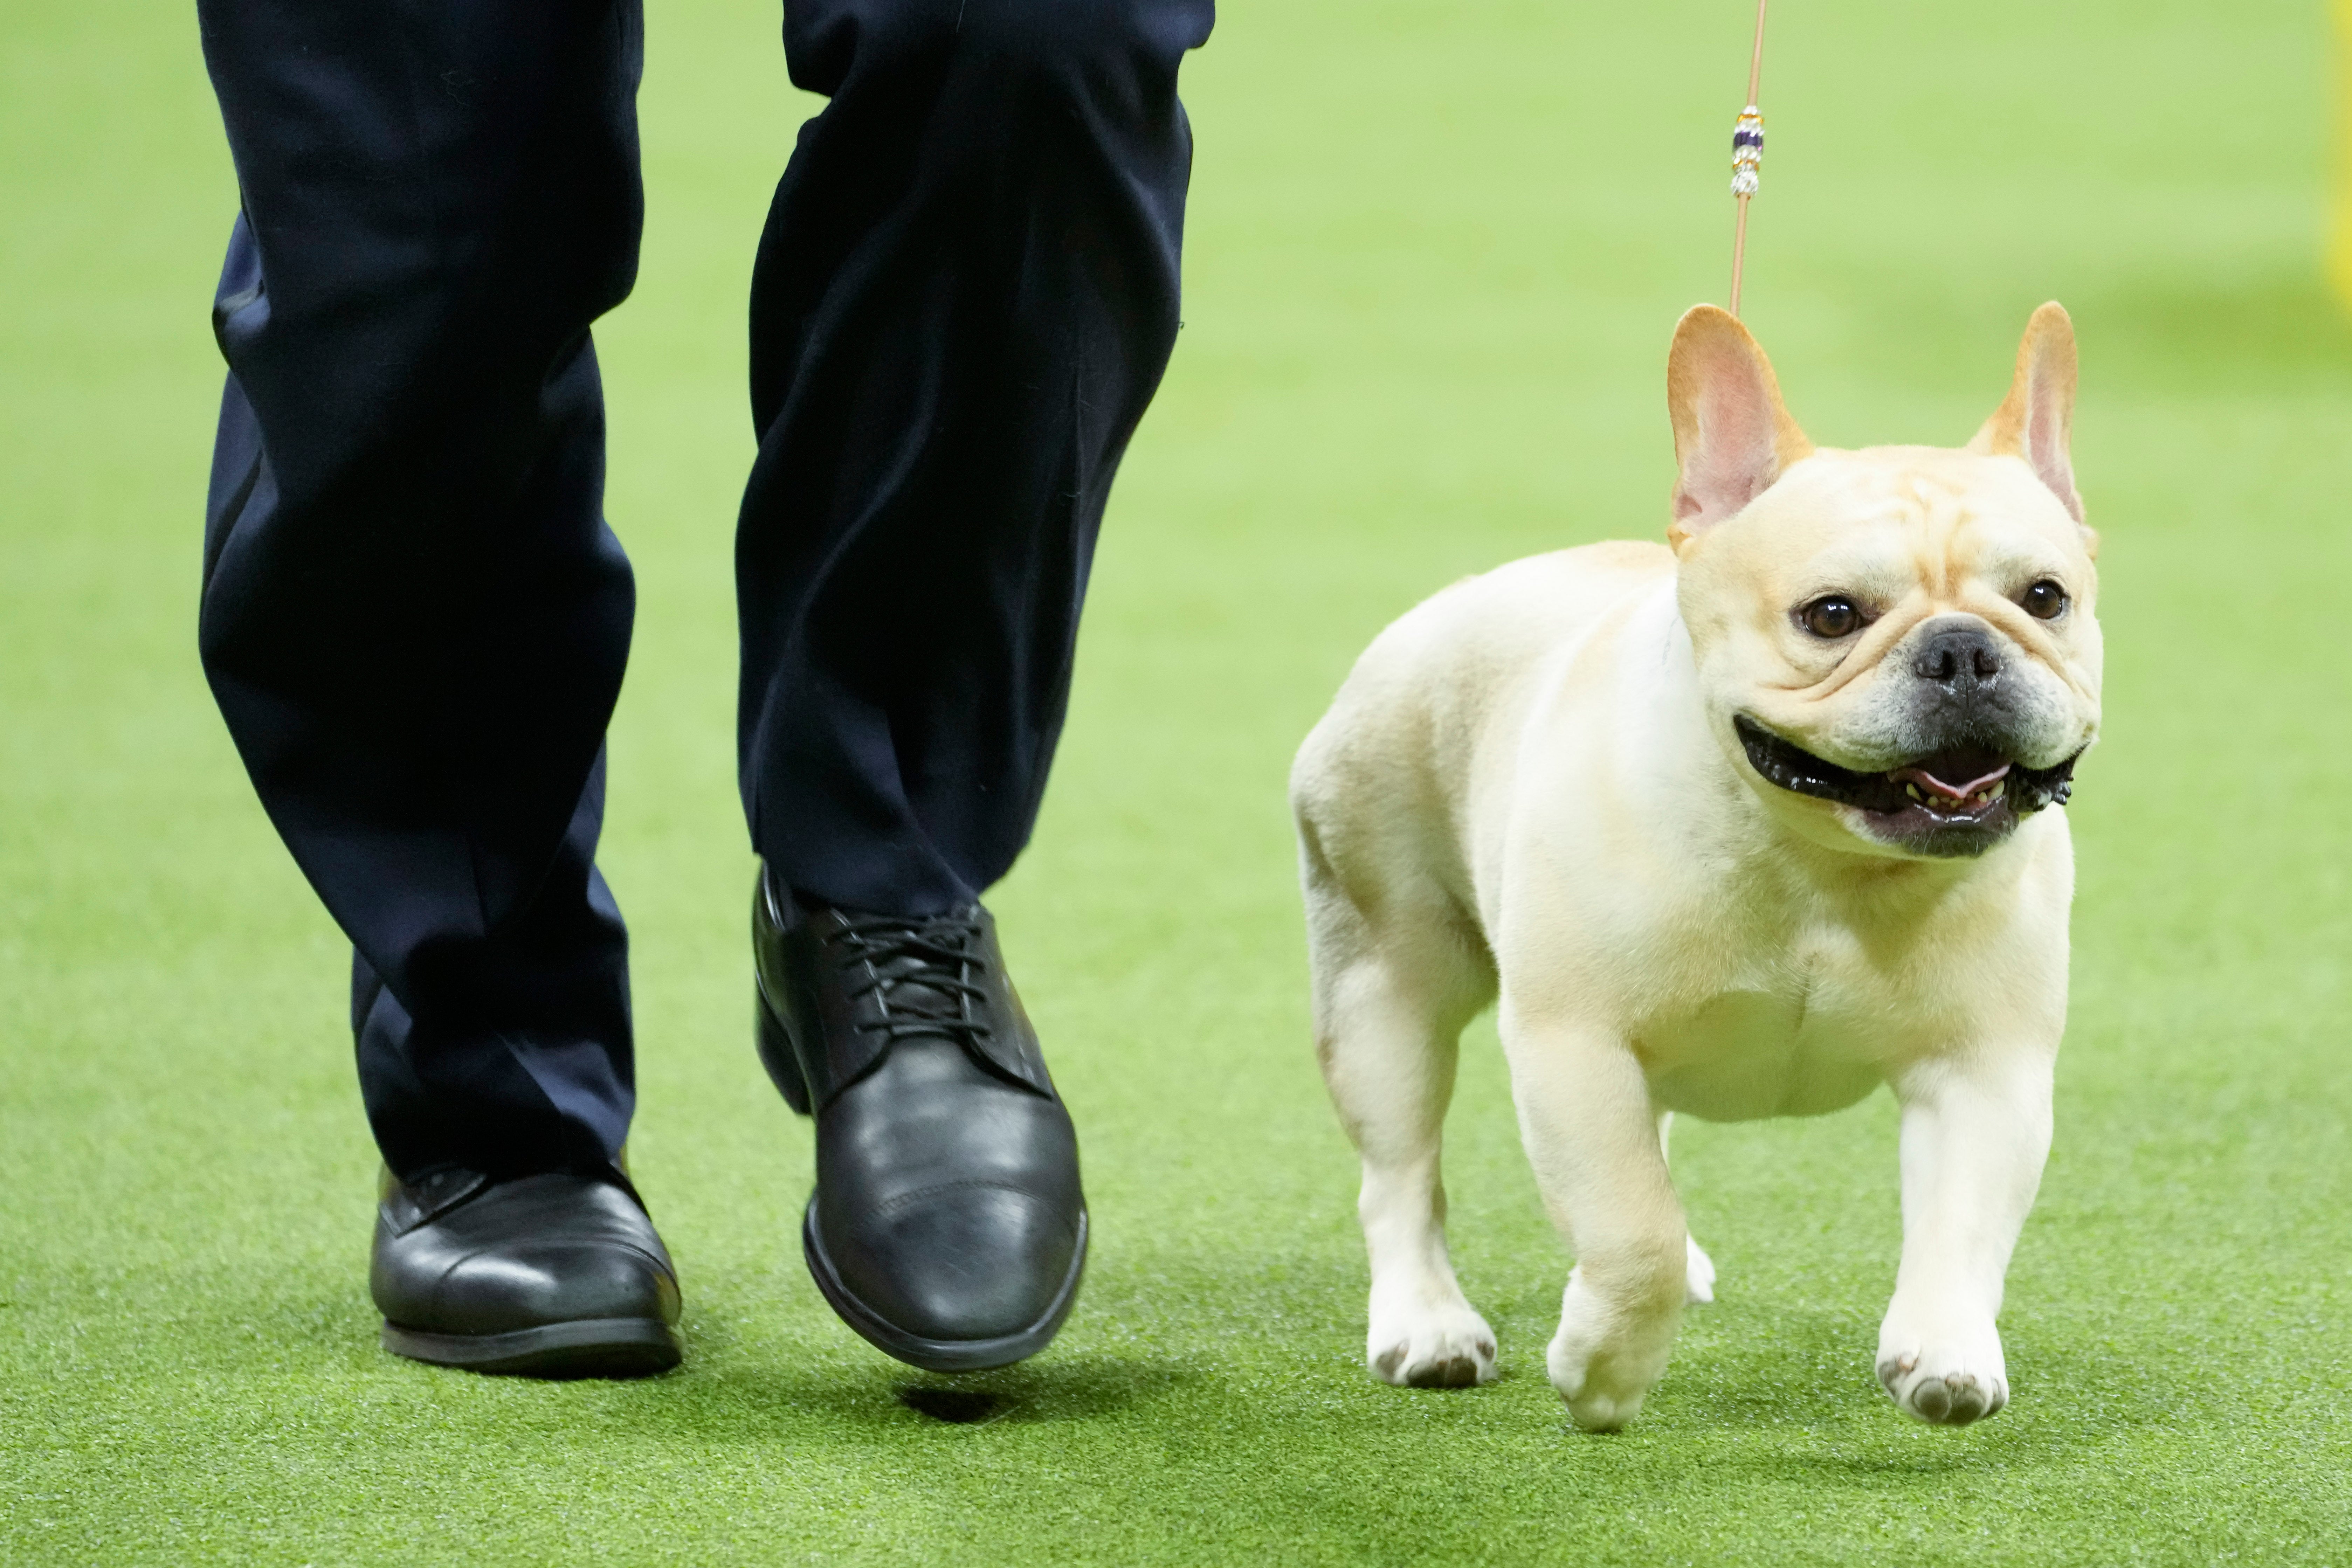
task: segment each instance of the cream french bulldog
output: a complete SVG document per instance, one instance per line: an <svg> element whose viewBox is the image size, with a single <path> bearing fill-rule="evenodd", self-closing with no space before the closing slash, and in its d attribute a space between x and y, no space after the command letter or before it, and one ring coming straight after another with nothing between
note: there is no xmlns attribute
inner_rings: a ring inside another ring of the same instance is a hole
<svg viewBox="0 0 2352 1568"><path fill-rule="evenodd" d="M1297 757L1292 782L1307 911L1317 1046L1328 1085L1363 1163L1360 1214L1370 1257L1369 1364L1393 1384L1459 1387L1495 1376L1496 1336L1456 1284L1444 1237L1439 1147L1462 1026L1495 1002L1524 1142L1549 1215L1575 1255L1548 1371L1579 1426L1609 1430L1630 1421L1664 1370L1685 1300L1711 1300L1715 1269L1688 1235L1664 1152L1672 1112L1723 1121L1828 1112L1890 1084L1901 1106L1902 1258L1874 1359L1878 1381L1906 1413L1957 1426L1999 1412L2011 1394L1997 1323L2010 1254L2034 1198L2051 1138L2053 1068L2066 1010L2072 853L2063 803L2100 720L2095 556L2068 456L2076 358L2070 319L2053 302L2031 317L2008 397L1968 447L1815 448L1783 407L1768 359L1736 318L1703 305L1678 324L1666 376L1679 471L1666 544L1614 542L1528 559L1454 585L1406 615L1372 643Z"/></svg>

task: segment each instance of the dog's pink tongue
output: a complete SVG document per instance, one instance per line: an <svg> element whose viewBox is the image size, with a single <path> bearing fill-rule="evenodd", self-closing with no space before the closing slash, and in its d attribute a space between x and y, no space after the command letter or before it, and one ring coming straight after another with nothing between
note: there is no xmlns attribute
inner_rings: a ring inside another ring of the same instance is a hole
<svg viewBox="0 0 2352 1568"><path fill-rule="evenodd" d="M1896 770L1891 776L1897 781L1911 780L1949 799L1961 800L2001 779L2011 771L2011 764L2005 763L1968 783L1957 784L1948 783L1924 767L1915 766Z"/></svg>

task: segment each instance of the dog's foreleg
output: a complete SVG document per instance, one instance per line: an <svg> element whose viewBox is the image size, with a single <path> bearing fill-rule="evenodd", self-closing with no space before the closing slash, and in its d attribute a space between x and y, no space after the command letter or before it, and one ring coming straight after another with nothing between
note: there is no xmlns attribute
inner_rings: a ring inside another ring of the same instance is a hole
<svg viewBox="0 0 2352 1568"><path fill-rule="evenodd" d="M1686 1236L1685 1304L1711 1304L1714 1300L1713 1289L1716 1279L1716 1267L1693 1237ZM1670 1139L1674 1112L1662 1110L1657 1116L1658 1136L1661 1153L1671 1163Z"/></svg>
<svg viewBox="0 0 2352 1568"><path fill-rule="evenodd" d="M1466 1386L1495 1377L1496 1335L1462 1292L1452 1267L1444 1231L1444 1198L1440 1169L1442 1126L1454 1082L1459 1032L1480 1001L1474 967L1438 932L1429 952L1402 942L1317 941L1315 957L1318 1052L1337 1109L1362 1159L1359 1211L1371 1266L1366 1361L1376 1375L1393 1384L1425 1387Z"/></svg>
<svg viewBox="0 0 2352 1568"><path fill-rule="evenodd" d="M2011 1253L2035 1196L2051 1141L2053 1055L2038 1048L1922 1063L1894 1084L1902 1105L1901 1183L1905 1237L1896 1287L1882 1328L1875 1364L1880 1384L1906 1413L1929 1423L1960 1426L1996 1413L2008 1403L2009 1386L1997 1321Z"/></svg>
<svg viewBox="0 0 2352 1568"><path fill-rule="evenodd" d="M1612 1430L1632 1418L1666 1364L1686 1291L1688 1235L1682 1209L1672 1186L1646 1082L1629 1047L1604 1032L1517 1020L1507 1006L1503 1025L1523 1137L1547 1209L1578 1258L1565 1290L1559 1327L1549 1349L1547 1370L1579 1426Z"/></svg>

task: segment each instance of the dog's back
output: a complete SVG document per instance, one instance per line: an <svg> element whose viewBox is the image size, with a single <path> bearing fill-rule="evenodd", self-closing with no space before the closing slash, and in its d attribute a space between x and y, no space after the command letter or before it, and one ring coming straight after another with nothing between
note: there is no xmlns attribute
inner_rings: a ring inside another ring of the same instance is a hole
<svg viewBox="0 0 2352 1568"><path fill-rule="evenodd" d="M1291 775L1291 796L1309 876L1367 910L1397 896L1395 884L1426 879L1467 919L1476 918L1466 858L1471 797L1494 747L1514 743L1513 711L1524 708L1546 670L1555 670L1628 602L1674 577L1675 557L1661 544L1618 540L1526 558L1457 583L1417 605L1381 632L1357 662L1328 712L1301 745Z"/></svg>

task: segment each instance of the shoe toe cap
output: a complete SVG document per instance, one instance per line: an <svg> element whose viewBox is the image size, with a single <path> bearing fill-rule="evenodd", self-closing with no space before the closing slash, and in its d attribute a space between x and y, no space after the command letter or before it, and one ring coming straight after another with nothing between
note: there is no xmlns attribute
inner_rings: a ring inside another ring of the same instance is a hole
<svg viewBox="0 0 2352 1568"><path fill-rule="evenodd" d="M635 1247L609 1242L526 1244L483 1251L456 1263L438 1283L434 1318L461 1332L493 1333L561 1321L655 1317L674 1326L679 1315L679 1292L670 1272Z"/></svg>
<svg viewBox="0 0 2352 1568"><path fill-rule="evenodd" d="M388 1322L421 1331L458 1336L498 1334L556 1324L625 1319L656 1320L673 1326L680 1315L677 1278L650 1220L632 1195L608 1183L558 1173L525 1177L488 1186L452 1209L401 1231L380 1220L372 1266L372 1293Z"/></svg>
<svg viewBox="0 0 2352 1568"><path fill-rule="evenodd" d="M966 1181L908 1194L860 1216L819 1215L841 1282L874 1312L905 1333L944 1342L992 1340L1031 1330L1053 1310L1070 1276L1079 1244L1078 1215L1066 1203L1003 1184Z"/></svg>

